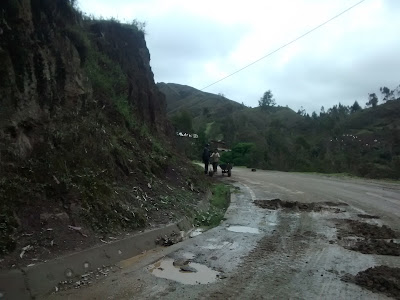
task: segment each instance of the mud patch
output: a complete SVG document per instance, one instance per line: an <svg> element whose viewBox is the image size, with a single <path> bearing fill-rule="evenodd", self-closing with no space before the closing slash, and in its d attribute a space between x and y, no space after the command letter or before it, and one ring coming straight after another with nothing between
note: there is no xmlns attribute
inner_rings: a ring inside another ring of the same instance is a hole
<svg viewBox="0 0 400 300"><path fill-rule="evenodd" d="M358 214L357 216L361 218L368 219L381 219L379 218L381 217L372 215L364 214Z"/></svg>
<svg viewBox="0 0 400 300"><path fill-rule="evenodd" d="M357 241L353 246L347 247L346 246L347 249L363 253L364 254L374 254L383 255L396 256L400 256L400 244L394 243L393 241L389 242L382 240L364 240L362 241Z"/></svg>
<svg viewBox="0 0 400 300"><path fill-rule="evenodd" d="M295 201L286 201L278 199L273 199L269 200L254 200L254 204L262 208L266 209L275 210L282 209L288 211L303 211L310 212L315 211L313 212L330 211L336 213L344 212L345 210L338 208L340 206L348 206L348 204L341 202L321 202L303 203Z"/></svg>
<svg viewBox="0 0 400 300"><path fill-rule="evenodd" d="M396 299L400 299L400 268L393 268L386 266L377 266L379 267L370 268L364 271L358 273L353 279L355 284L356 284L374 292L379 292Z"/></svg>
<svg viewBox="0 0 400 300"><path fill-rule="evenodd" d="M363 237L367 239L393 239L399 237L399 233L386 226L387 225L380 226L363 222L352 220L343 220L338 223L339 227L339 240L343 236L356 236Z"/></svg>

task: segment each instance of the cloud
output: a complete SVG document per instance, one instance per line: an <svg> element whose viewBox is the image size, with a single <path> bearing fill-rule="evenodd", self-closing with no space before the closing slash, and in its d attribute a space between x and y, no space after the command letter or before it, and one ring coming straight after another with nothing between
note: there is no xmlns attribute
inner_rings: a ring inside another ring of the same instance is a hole
<svg viewBox="0 0 400 300"><path fill-rule="evenodd" d="M175 0L116 0L111 2L104 0L81 0L81 8L86 12L107 17L113 16L126 21L137 19L147 22L147 41L151 56L151 63L156 81L171 82L190 85L196 88L202 88L251 63L304 33L358 2L357 0L296 0L267 1L251 0L244 1L210 0L197 1ZM378 92L383 85L393 88L400 84L399 71L400 63L400 43L397 32L400 27L400 0L367 0L342 16L300 40L231 77L207 89L208 92L223 93L229 98L256 107L258 100L266 90L271 89L280 105L288 105L296 110L302 106L309 112L318 111L322 105L327 108L339 102L350 106L356 99L365 104L369 92Z"/></svg>

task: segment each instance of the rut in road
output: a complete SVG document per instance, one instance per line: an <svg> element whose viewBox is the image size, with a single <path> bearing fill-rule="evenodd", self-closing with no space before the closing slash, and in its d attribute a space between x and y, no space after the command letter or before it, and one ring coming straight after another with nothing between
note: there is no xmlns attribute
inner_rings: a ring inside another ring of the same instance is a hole
<svg viewBox="0 0 400 300"><path fill-rule="evenodd" d="M308 262L303 255L313 242L317 235L314 231L313 224L313 220L306 214L302 214L300 218L294 215L283 215L278 225L271 236L267 236L260 240L256 248L249 253L237 270L233 276L228 279L222 289L211 288L206 294L202 295L207 298L218 299L236 298L249 299L263 298L267 295L273 294L277 296L289 295L294 296L295 291L291 290L285 290L292 276L304 269Z"/></svg>

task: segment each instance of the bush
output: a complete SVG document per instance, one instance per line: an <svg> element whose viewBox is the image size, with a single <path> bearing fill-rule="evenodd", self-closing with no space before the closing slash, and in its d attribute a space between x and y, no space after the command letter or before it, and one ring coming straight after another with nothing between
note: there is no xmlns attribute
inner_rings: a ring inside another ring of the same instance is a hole
<svg viewBox="0 0 400 300"><path fill-rule="evenodd" d="M212 192L212 197L210 201L210 207L208 211L203 213L198 214L195 218L195 225L200 226L214 227L219 225L223 219L226 210L229 206L230 200L230 190L229 186L222 184L218 184L213 187Z"/></svg>

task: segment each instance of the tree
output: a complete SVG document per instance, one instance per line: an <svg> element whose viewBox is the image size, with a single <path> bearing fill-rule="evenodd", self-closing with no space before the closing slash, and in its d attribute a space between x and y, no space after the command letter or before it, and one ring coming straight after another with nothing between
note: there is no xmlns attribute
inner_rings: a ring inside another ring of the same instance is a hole
<svg viewBox="0 0 400 300"><path fill-rule="evenodd" d="M259 103L259 107L263 108L263 109L277 105L276 104L274 97L273 99L273 95L270 89L264 93L263 98L262 96L258 102Z"/></svg>
<svg viewBox="0 0 400 300"><path fill-rule="evenodd" d="M314 120L318 119L318 116L316 112L315 111L312 113L312 117Z"/></svg>
<svg viewBox="0 0 400 300"><path fill-rule="evenodd" d="M175 114L171 119L172 123L175 128L176 131L179 131L185 133L189 133L193 132L192 121L193 118L189 112L185 110L184 110Z"/></svg>
<svg viewBox="0 0 400 300"><path fill-rule="evenodd" d="M360 110L362 110L361 106L359 105L357 101L355 101L353 105L352 105L350 109L351 113L354 113Z"/></svg>
<svg viewBox="0 0 400 300"><path fill-rule="evenodd" d="M376 107L378 102L378 98L376 94L375 93L371 93L370 95L369 93L369 101L365 104L368 106Z"/></svg>
<svg viewBox="0 0 400 300"><path fill-rule="evenodd" d="M394 91L393 91L386 87L382 87L381 86L380 91L383 95L384 97L383 99L384 101L395 100Z"/></svg>
<svg viewBox="0 0 400 300"><path fill-rule="evenodd" d="M306 111L303 107L302 105L301 108L297 111L297 115L298 114L302 116L306 116L307 115Z"/></svg>

